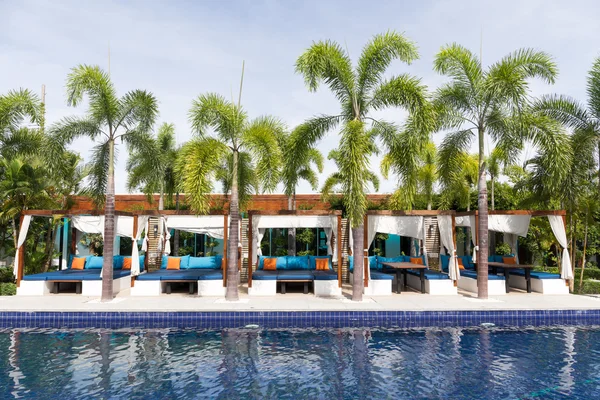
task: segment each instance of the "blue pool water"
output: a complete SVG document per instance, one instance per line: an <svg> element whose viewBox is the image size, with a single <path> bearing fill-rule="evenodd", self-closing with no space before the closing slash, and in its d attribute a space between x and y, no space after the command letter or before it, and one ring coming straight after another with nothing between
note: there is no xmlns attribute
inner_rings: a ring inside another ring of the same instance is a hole
<svg viewBox="0 0 600 400"><path fill-rule="evenodd" d="M439 399L600 399L600 328L562 327L535 330L487 329L371 330L367 329L305 330L261 330L181 331L159 330L134 331L72 330L68 331L10 330L0 331L0 398L74 399L79 398L149 399L194 398L243 399L247 398L340 399Z"/></svg>

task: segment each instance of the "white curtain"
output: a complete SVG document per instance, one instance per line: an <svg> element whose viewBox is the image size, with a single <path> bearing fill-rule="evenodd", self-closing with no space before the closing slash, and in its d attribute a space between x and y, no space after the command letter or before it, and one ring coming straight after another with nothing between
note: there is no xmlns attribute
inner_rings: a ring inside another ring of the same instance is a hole
<svg viewBox="0 0 600 400"><path fill-rule="evenodd" d="M150 231L149 230L149 217L146 221L145 226L145 231L146 233L143 240L142 247L142 251L147 251L148 247L148 236Z"/></svg>
<svg viewBox="0 0 600 400"><path fill-rule="evenodd" d="M531 215L517 215L495 214L491 214L488 219L488 229L491 231L515 234L523 237L527 236L529 226L531 218Z"/></svg>
<svg viewBox="0 0 600 400"><path fill-rule="evenodd" d="M167 228L199 234L204 234L217 239L224 239L224 215L175 215L166 217L165 216Z"/></svg>
<svg viewBox="0 0 600 400"><path fill-rule="evenodd" d="M504 233L503 236L503 241L509 245L513 254L515 255L516 264L519 264L518 251L518 235L513 233Z"/></svg>
<svg viewBox="0 0 600 400"><path fill-rule="evenodd" d="M131 275L136 276L140 274L139 254L138 245L138 241L146 228L149 218L148 216L139 216L138 219L137 231L136 231L134 236L132 236L132 254Z"/></svg>
<svg viewBox="0 0 600 400"><path fill-rule="evenodd" d="M472 254L472 258L473 264L477 262L476 255L477 257L477 249L478 251L477 241L475 237L476 225L476 219L474 215L472 216L455 216L455 225L458 227L465 227L469 228L470 239L473 243Z"/></svg>
<svg viewBox="0 0 600 400"><path fill-rule="evenodd" d="M262 254L261 243L266 231L266 229L260 228L255 233L253 241L255 242L256 254L255 258L255 262L258 263L258 259Z"/></svg>
<svg viewBox="0 0 600 400"><path fill-rule="evenodd" d="M164 248L163 252L166 254L170 254L171 250L170 241L171 236L170 234L170 230L167 224L167 218L162 218L164 226L163 230L164 236Z"/></svg>
<svg viewBox="0 0 600 400"><path fill-rule="evenodd" d="M30 215L25 215L19 230L19 233L17 243L17 247L15 255L13 270L14 275L16 278L18 273L19 257L19 251L20 247L25 243L26 237L30 224L32 216Z"/></svg>
<svg viewBox="0 0 600 400"><path fill-rule="evenodd" d="M71 220L75 228L81 232L91 234L99 234L104 235L104 216L72 216Z"/></svg>
<svg viewBox="0 0 600 400"><path fill-rule="evenodd" d="M452 224L452 216L448 215L439 215L437 219L440 237L441 245L446 248L450 256L449 264L449 268L448 270L450 279L454 281L458 280L460 277L460 272L456 256L456 252L453 233Z"/></svg>
<svg viewBox="0 0 600 400"><path fill-rule="evenodd" d="M568 245L566 232L562 216L558 216L550 215L548 218L552 230L557 240L562 248L561 267L561 278L566 279L573 279L573 274L571 262L569 254L567 247Z"/></svg>
<svg viewBox="0 0 600 400"><path fill-rule="evenodd" d="M367 245L370 246L375 237L376 233L384 233L410 237L425 240L424 219L422 216L402 216L380 215L369 215L367 223Z"/></svg>

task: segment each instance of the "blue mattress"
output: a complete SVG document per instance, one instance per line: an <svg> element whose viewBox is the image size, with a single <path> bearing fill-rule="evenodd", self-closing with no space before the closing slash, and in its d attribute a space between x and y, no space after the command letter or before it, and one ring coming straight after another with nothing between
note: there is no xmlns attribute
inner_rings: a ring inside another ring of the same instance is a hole
<svg viewBox="0 0 600 400"><path fill-rule="evenodd" d="M449 279L449 275L447 274L436 271L430 270L426 269L428 270L425 270L425 279L428 280L442 280ZM407 273L415 276L420 277L420 271L418 270L408 270Z"/></svg>
<svg viewBox="0 0 600 400"><path fill-rule="evenodd" d="M313 273L317 271L305 270L279 270L277 280L314 280L314 276Z"/></svg>
<svg viewBox="0 0 600 400"><path fill-rule="evenodd" d="M332 270L327 271L325 270L320 270L318 271L313 271L314 279L317 280L337 280L338 278L337 272L336 272Z"/></svg>
<svg viewBox="0 0 600 400"><path fill-rule="evenodd" d="M279 271L273 271L260 270L253 272L252 277L253 280L277 280L278 272Z"/></svg>
<svg viewBox="0 0 600 400"><path fill-rule="evenodd" d="M372 280L392 280L394 279L394 275L384 273L371 270L370 272L370 276Z"/></svg>
<svg viewBox="0 0 600 400"><path fill-rule="evenodd" d="M154 271L139 275L136 280L145 281L157 281L177 280L186 281L209 280L219 280L223 279L223 275L221 269L198 269L170 270L162 269L160 270Z"/></svg>
<svg viewBox="0 0 600 400"><path fill-rule="evenodd" d="M561 279L560 274L555 274L546 272L538 271L531 271L531 278L534 279ZM522 269L517 269L519 270L514 270L509 273L512 275L521 276L525 277L525 271Z"/></svg>
<svg viewBox="0 0 600 400"><path fill-rule="evenodd" d="M465 277L475 279L477 279L477 273L476 271L466 270L462 270L460 271L461 277ZM501 275L497 275L489 274L488 276L488 280L505 280L505 277Z"/></svg>
<svg viewBox="0 0 600 400"><path fill-rule="evenodd" d="M29 281L50 281L89 280L101 280L101 270L97 269L90 269L76 270L69 269L65 270L55 271L24 276L22 280ZM121 278L126 276L130 276L130 270L113 270L113 279Z"/></svg>

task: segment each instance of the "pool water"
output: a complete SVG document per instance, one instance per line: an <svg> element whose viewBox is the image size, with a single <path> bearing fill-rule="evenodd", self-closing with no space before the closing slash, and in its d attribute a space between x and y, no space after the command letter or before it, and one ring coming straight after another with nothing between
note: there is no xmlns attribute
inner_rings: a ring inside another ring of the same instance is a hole
<svg viewBox="0 0 600 400"><path fill-rule="evenodd" d="M600 399L600 328L561 328L517 330L494 328L482 329L373 330L367 329L311 330L263 330L181 331L159 330L132 331L74 330L67 331L13 330L0 331L0 398L74 399L78 398L151 399L192 398L243 399L247 398L340 399L439 399Z"/></svg>

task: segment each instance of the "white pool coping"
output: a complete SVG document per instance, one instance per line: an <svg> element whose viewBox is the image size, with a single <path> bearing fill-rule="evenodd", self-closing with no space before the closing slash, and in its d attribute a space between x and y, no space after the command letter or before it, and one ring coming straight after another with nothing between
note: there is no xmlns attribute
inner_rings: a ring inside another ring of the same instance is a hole
<svg viewBox="0 0 600 400"><path fill-rule="evenodd" d="M312 294L290 293L266 297L247 296L247 287L240 287L240 302L227 302L221 297L200 297L193 295L175 293L153 297L130 297L128 289L122 292L111 302L102 304L97 297L85 297L73 294L64 294L40 296L0 296L0 311L88 311L92 312L105 311L173 312L182 311L361 311L421 311L516 310L581 310L600 309L600 298L580 295L545 295L514 290L504 296L492 296L487 300L480 300L465 292L459 291L459 295L435 296L414 292L405 292L388 296L363 296L364 301L359 303L351 301L351 286L345 285L343 289L343 296L331 298L316 297Z"/></svg>

